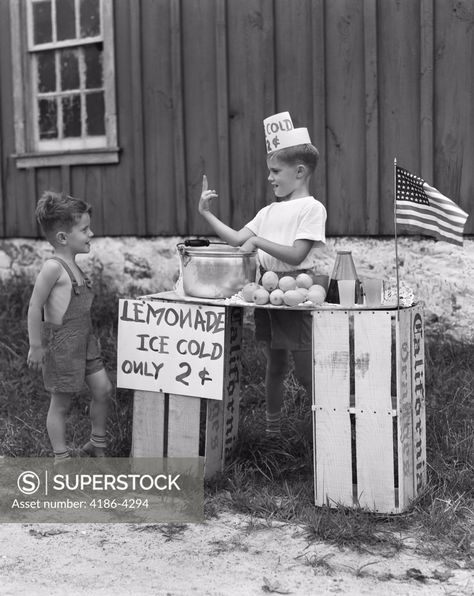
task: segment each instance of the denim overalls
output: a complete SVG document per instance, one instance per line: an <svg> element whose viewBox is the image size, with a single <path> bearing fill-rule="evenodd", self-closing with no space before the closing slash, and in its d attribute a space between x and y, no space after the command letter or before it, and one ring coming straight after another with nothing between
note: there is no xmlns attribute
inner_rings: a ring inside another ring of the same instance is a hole
<svg viewBox="0 0 474 596"><path fill-rule="evenodd" d="M70 301L60 325L43 321L42 326L42 343L45 353L43 365L43 376L45 388L52 393L71 392L79 392L87 376L100 370L104 367L100 354L100 348L98 340L93 333L90 312L94 296L89 278L83 275L84 285L78 285L75 277L67 263L59 257L51 257L63 266L70 278L72 285Z"/></svg>

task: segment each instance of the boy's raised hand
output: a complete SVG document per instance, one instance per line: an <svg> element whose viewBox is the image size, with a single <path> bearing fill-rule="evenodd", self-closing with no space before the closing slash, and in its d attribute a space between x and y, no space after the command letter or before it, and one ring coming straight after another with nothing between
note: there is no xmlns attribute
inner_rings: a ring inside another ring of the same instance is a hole
<svg viewBox="0 0 474 596"><path fill-rule="evenodd" d="M218 198L218 195L215 190L208 190L208 183L207 176L203 174L202 186L202 190L199 202L199 206L198 209L200 214L210 211L210 201L214 198Z"/></svg>

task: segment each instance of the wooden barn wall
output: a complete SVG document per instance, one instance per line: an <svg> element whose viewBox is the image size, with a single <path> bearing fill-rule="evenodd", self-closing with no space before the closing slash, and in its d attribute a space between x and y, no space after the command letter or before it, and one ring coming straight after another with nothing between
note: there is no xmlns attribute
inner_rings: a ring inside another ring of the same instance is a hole
<svg viewBox="0 0 474 596"><path fill-rule="evenodd" d="M0 236L38 236L33 213L37 198L45 188L65 189L92 202L96 235L190 235L211 233L196 212L203 172L207 173L211 186L220 192L216 210L227 223L239 228L272 198L267 178L262 118L277 111L289 110L296 126L307 126L322 156L311 190L328 208L328 235L388 235L393 233L393 157L399 164L422 176L469 212L473 206L474 176L474 73L472 66L474 35L474 0L120 0L114 2L116 79L120 163L116 165L70 166L20 170L15 167L9 13L9 0L0 0ZM466 233L474 233L472 216L466 225Z"/></svg>

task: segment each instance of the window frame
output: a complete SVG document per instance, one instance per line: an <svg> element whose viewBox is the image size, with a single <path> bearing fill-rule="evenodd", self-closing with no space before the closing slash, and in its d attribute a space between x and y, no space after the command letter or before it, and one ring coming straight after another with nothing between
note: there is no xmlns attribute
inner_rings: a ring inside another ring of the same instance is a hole
<svg viewBox="0 0 474 596"><path fill-rule="evenodd" d="M36 95L33 87L36 75L32 66L36 59L31 55L32 21L30 17L31 0L10 0L11 29L12 33L12 60L15 148L14 158L18 169L47 166L118 163L120 150L117 144L117 123L115 87L114 34L113 0L101 0L101 11L105 113L105 146L94 147L93 137L81 137L89 147L74 148L78 138L70 138L70 148L55 148L47 151L36 146L38 131L34 119L37 112L35 105ZM90 38L85 38L87 42L83 44L67 41L49 43L42 46L54 50L58 50L64 47L81 47L87 44Z"/></svg>

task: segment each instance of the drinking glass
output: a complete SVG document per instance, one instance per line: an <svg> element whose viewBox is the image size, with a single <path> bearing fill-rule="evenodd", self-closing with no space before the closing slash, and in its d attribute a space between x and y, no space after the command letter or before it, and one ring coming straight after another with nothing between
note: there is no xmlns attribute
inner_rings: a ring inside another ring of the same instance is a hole
<svg viewBox="0 0 474 596"><path fill-rule="evenodd" d="M371 307L376 307L381 306L382 301L383 281L382 279L377 279L371 278L363 280L363 285L366 301L366 306Z"/></svg>
<svg viewBox="0 0 474 596"><path fill-rule="evenodd" d="M339 301L340 305L346 307L350 307L354 306L355 302L355 280L353 279L351 280L338 280Z"/></svg>

